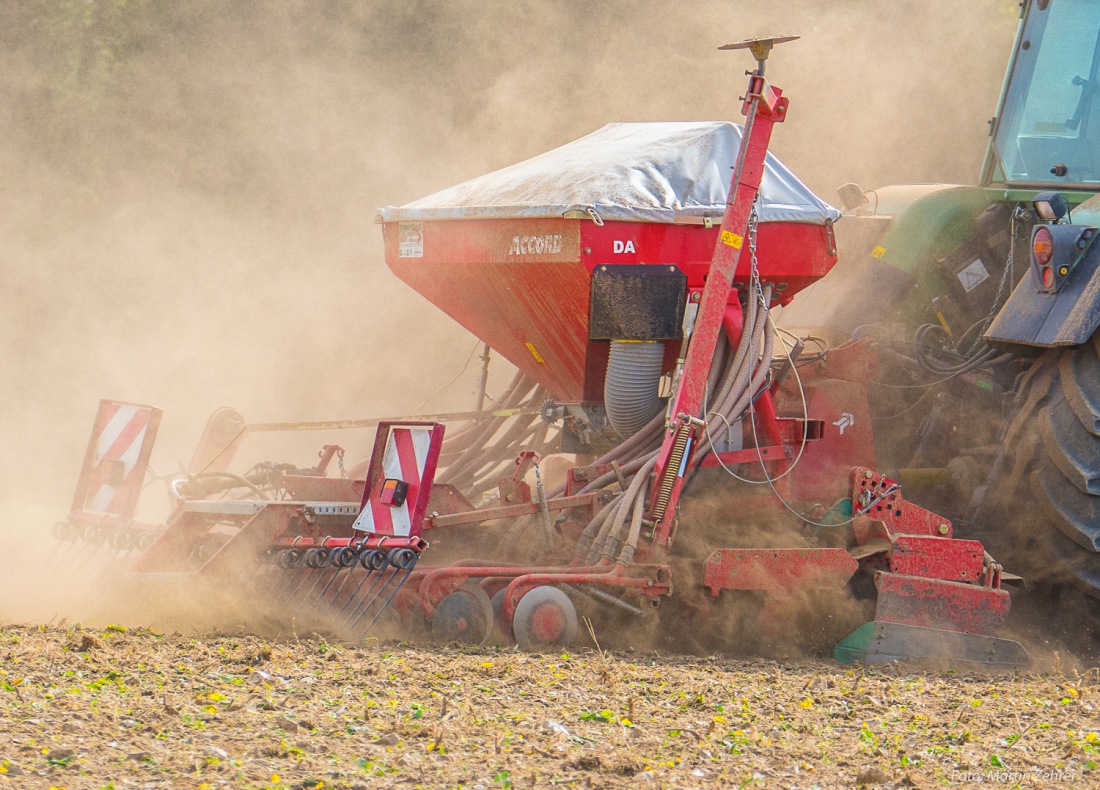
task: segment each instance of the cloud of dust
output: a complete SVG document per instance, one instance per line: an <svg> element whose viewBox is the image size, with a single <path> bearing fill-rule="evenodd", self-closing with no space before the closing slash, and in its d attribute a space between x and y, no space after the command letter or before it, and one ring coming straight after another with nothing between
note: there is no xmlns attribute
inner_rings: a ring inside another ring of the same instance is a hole
<svg viewBox="0 0 1100 790"><path fill-rule="evenodd" d="M6 298L0 317L0 352L6 374L0 386L0 534L14 540L45 533L68 505L99 397L155 404L166 411L152 465L161 474L187 462L207 414L230 404L251 420L323 419L407 413L457 373L476 341L388 273L374 209L397 205L572 140L610 121L737 119L747 57L715 47L754 35L791 32L804 38L775 50L768 75L793 100L789 121L777 130L773 150L826 199L845 180L873 183L975 180L1015 23L1013 1L821 0L670 3L505 2L401 0L257 3L89 2L78 4L19 3L0 6L0 168L0 263ZM427 409L469 408L476 364L431 402ZM325 437L309 434L295 446L307 454L286 459L306 466ZM353 457L367 454L371 436L339 436ZM500 389L511 372L498 363L489 390Z"/></svg>

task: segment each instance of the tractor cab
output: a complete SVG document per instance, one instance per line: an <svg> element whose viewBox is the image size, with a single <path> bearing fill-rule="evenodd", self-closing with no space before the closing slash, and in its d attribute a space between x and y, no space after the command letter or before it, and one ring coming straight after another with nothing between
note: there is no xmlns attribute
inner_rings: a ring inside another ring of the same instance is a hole
<svg viewBox="0 0 1100 790"><path fill-rule="evenodd" d="M993 121L992 138L980 183L1030 188L1055 185L1061 188L1095 190L1100 184L1100 97L1097 93L1100 64L1100 5L1094 0L1038 0L1028 5L1006 77L998 115Z"/></svg>

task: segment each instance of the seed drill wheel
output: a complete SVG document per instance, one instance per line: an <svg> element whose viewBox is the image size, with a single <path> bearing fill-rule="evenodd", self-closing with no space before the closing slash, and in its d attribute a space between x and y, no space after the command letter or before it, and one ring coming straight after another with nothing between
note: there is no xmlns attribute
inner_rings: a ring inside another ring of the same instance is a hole
<svg viewBox="0 0 1100 790"><path fill-rule="evenodd" d="M520 600L513 617L512 626L516 642L521 649L530 651L551 645L567 646L575 640L578 632L578 619L574 605L566 594L557 588L549 586L540 586L529 591Z"/></svg>
<svg viewBox="0 0 1100 790"><path fill-rule="evenodd" d="M494 621L493 608L488 595L475 583L470 582L448 595L440 601L431 617L430 624L432 639L439 642L457 642L475 645L482 645L488 640Z"/></svg>
<svg viewBox="0 0 1100 790"><path fill-rule="evenodd" d="M1004 536L1006 546L995 548L1011 570L1019 569L1034 580L1061 587L1071 586L1086 595L1085 614L1100 624L1100 333L1079 349L1047 351L1029 372L1018 394L1019 409L1009 426L1004 440L1008 453L1001 471L990 482L990 495L1009 528ZM1023 492L1030 502L1020 503L1019 496Z"/></svg>
<svg viewBox="0 0 1100 790"><path fill-rule="evenodd" d="M510 642L514 641L511 620L505 616L503 609L503 605L506 587L503 587L491 597L491 602L493 609L495 623L505 642Z"/></svg>

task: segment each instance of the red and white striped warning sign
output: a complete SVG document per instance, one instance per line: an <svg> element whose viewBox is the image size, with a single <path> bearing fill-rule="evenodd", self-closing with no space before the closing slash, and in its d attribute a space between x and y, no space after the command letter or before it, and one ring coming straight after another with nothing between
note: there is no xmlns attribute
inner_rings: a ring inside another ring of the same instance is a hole
<svg viewBox="0 0 1100 790"><path fill-rule="evenodd" d="M368 487L362 509L354 524L354 529L374 534L403 537L417 536L421 533L423 514L431 488L443 435L443 427L437 424L395 425L381 424L367 478ZM383 504L380 498L386 479L403 481L408 484L408 492L401 505L391 506ZM381 462L378 458L380 441L385 435L385 442Z"/></svg>
<svg viewBox="0 0 1100 790"><path fill-rule="evenodd" d="M125 519L132 517L140 492L160 417L161 411L152 407L109 401L101 401L74 503L74 510L109 514Z"/></svg>

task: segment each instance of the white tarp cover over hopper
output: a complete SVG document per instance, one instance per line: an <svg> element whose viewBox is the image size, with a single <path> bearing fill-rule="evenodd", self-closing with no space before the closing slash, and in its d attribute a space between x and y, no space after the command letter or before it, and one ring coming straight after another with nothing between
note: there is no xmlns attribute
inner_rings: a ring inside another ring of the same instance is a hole
<svg viewBox="0 0 1100 790"><path fill-rule="evenodd" d="M604 220L698 224L703 217L721 218L743 130L731 122L659 122L655 123L613 123L579 139L522 162L476 178L399 207L381 208L381 221L408 221L579 216L591 208ZM757 210L762 222L832 223L841 213L817 196L769 152Z"/></svg>

